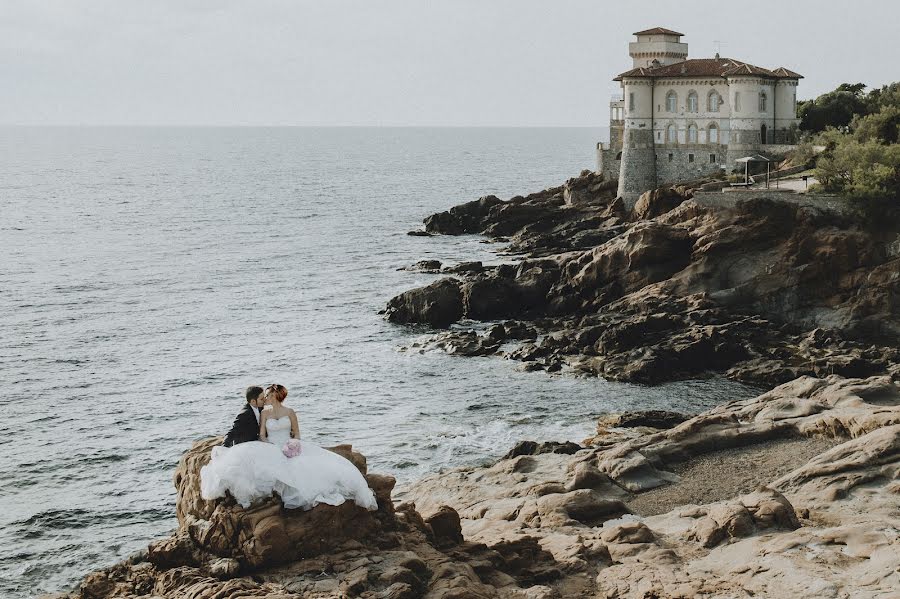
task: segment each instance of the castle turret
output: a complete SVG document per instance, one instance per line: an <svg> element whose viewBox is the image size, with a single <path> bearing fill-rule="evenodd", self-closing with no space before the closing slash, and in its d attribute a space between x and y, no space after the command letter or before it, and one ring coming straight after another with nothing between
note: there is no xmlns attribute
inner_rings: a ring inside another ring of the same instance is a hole
<svg viewBox="0 0 900 599"><path fill-rule="evenodd" d="M656 187L656 158L653 128L653 117L654 87L652 79L626 77L622 79L625 107L625 118L620 171L619 176L618 195L627 201L633 200L643 192Z"/></svg>
<svg viewBox="0 0 900 599"><path fill-rule="evenodd" d="M683 61L688 57L688 44L679 42L683 34L664 28L658 27L633 33L638 40L629 44L629 53L633 60L633 68L644 67L664 66Z"/></svg>

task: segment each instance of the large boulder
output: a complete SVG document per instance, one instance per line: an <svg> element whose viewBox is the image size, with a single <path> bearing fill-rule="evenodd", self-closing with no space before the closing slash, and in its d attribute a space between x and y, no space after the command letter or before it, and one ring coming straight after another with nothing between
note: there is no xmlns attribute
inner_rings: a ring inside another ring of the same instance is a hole
<svg viewBox="0 0 900 599"><path fill-rule="evenodd" d="M640 220L651 219L668 212L672 210L689 198L688 194L682 195L678 190L668 187L663 187L643 193L638 199L632 210L631 215L632 220Z"/></svg>
<svg viewBox="0 0 900 599"><path fill-rule="evenodd" d="M390 300L386 309L387 318L392 322L426 324L436 327L446 327L460 319L464 312L463 296L460 281L453 278L445 278L424 287L414 289L404 292Z"/></svg>
<svg viewBox="0 0 900 599"><path fill-rule="evenodd" d="M380 475L368 475L379 505L378 512L370 512L350 501L338 506L322 504L310 510L285 510L276 495L243 509L231 499L204 500L200 495L200 470L209 460L212 449L221 442L219 437L198 442L182 456L174 478L177 493L176 509L181 531L188 534L195 547L173 542L155 548L156 561L160 563L186 563L184 556L196 549L221 558L233 559L245 567L255 568L317 555L331 551L349 540L361 540L370 536L393 518L393 506L389 496L394 483L393 478ZM340 445L330 449L354 463L362 474L366 475L366 459L348 445Z"/></svg>
<svg viewBox="0 0 900 599"><path fill-rule="evenodd" d="M490 195L454 207L448 211L435 214L426 218L424 222L426 232L439 234L454 235L480 233L484 227L483 220L494 206L504 203L494 195Z"/></svg>

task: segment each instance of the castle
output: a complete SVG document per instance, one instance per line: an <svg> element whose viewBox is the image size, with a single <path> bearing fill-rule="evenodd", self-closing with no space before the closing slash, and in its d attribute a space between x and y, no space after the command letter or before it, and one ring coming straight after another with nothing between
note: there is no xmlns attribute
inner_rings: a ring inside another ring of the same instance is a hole
<svg viewBox="0 0 900 599"><path fill-rule="evenodd" d="M598 170L612 179L618 179L618 195L631 202L645 191L664 185L735 170L735 160L755 153L774 154L788 151L797 141L796 88L802 76L783 67L771 70L728 58L688 59L688 44L681 42L682 33L662 28L654 28L634 33L637 40L628 44L634 67L614 78L621 84L623 95L610 103L610 144L598 143Z"/></svg>

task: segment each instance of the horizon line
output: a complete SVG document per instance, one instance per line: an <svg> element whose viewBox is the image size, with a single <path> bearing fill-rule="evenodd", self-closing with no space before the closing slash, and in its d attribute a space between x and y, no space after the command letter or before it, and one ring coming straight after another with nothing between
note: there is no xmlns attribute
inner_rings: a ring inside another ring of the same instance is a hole
<svg viewBox="0 0 900 599"><path fill-rule="evenodd" d="M487 125L423 124L198 124L182 123L178 124L114 123L0 123L0 127L43 128L299 128L368 128L372 129L387 128L443 128L450 129L479 128L486 129L565 128L608 128L608 125L511 125L491 124Z"/></svg>

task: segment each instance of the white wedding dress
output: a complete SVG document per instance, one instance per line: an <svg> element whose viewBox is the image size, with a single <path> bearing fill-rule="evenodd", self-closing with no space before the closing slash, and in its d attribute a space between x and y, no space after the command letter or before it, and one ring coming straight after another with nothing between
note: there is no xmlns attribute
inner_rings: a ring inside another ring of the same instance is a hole
<svg viewBox="0 0 900 599"><path fill-rule="evenodd" d="M348 499L369 510L377 510L377 502L363 475L351 462L337 454L305 441L301 441L301 454L290 459L283 455L282 448L290 436L291 426L289 416L276 419L270 418L266 421L268 442L255 441L238 444L231 447L213 447L211 461L201 469L201 497L206 500L224 497L227 490L245 509L256 499L269 497L274 490L281 498L286 508L309 509L319 504L340 505Z"/></svg>

